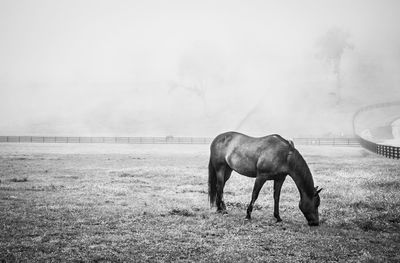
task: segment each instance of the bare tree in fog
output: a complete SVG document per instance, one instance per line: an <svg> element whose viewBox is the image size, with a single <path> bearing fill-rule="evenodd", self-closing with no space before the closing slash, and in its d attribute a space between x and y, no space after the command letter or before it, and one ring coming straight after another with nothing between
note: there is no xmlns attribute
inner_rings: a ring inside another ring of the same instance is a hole
<svg viewBox="0 0 400 263"><path fill-rule="evenodd" d="M341 91L342 87L341 82L341 62L343 54L346 49L353 49L353 45L348 41L350 34L347 32L339 28L332 28L324 35L318 39L317 43L318 51L317 56L322 59L328 62L332 68L333 73L336 78L336 103L339 104L342 98L341 95Z"/></svg>
<svg viewBox="0 0 400 263"><path fill-rule="evenodd" d="M205 114L207 111L207 99L206 97L207 93L210 89L217 88L224 85L224 77L226 68L224 59L219 51L208 47L196 47L183 54L179 62L178 69L178 80L170 82L170 92L173 92L176 88L181 88L195 94L202 101Z"/></svg>
<svg viewBox="0 0 400 263"><path fill-rule="evenodd" d="M239 122L235 129L236 130L237 130L241 129L246 122L255 114L259 111L259 109L265 101L265 96L266 95L262 96L261 97L258 102L259 103L254 104L254 105L247 113Z"/></svg>

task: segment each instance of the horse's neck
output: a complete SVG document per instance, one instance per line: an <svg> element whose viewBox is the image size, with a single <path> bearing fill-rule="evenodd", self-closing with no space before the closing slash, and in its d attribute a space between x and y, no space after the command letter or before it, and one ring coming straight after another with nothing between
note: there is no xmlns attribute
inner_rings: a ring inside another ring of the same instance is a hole
<svg viewBox="0 0 400 263"><path fill-rule="evenodd" d="M293 158L291 161L291 171L290 175L293 179L300 193L301 199L305 195L310 198L313 196L314 192L314 184L311 172L307 164L301 155L296 151L294 154Z"/></svg>

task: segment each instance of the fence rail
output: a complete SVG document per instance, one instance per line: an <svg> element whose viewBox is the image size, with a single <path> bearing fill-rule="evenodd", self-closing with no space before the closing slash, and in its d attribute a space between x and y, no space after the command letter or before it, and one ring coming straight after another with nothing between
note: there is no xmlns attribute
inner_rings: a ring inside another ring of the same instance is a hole
<svg viewBox="0 0 400 263"><path fill-rule="evenodd" d="M48 136L0 136L0 142L21 143L108 143L131 144L209 144L212 139L205 137L70 137Z"/></svg>
<svg viewBox="0 0 400 263"><path fill-rule="evenodd" d="M293 138L295 145L319 145L338 146L359 146L360 144L357 138L347 138L342 137L338 138Z"/></svg>
<svg viewBox="0 0 400 263"><path fill-rule="evenodd" d="M359 142L362 147L378 154L386 157L396 159L400 159L400 147L393 146L376 143L368 140L369 139L364 138L358 133L362 132L357 127L357 121L359 116L363 113L377 109L383 108L387 108L395 106L400 106L400 101L395 101L397 102L383 103L366 106L357 110L353 117L353 128L355 136Z"/></svg>
<svg viewBox="0 0 400 263"><path fill-rule="evenodd" d="M213 138L205 137L129 137L63 137L51 136L53 137L45 136L0 136L0 143L106 143L129 144L210 144ZM315 145L344 146L360 146L359 142L357 138L293 138L295 145Z"/></svg>

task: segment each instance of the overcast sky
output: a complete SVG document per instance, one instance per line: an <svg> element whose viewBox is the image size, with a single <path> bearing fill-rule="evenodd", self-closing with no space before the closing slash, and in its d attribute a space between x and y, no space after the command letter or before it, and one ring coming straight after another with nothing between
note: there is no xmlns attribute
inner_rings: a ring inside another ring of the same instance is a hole
<svg viewBox="0 0 400 263"><path fill-rule="evenodd" d="M347 61L354 61L369 54L371 58L365 67L375 66L383 73L375 78L386 79L371 92L379 93L383 84L391 93L399 83L400 35L400 1L377 0L373 1L186 1L138 1L104 0L86 1L0 0L0 134L115 135L210 135L226 129L234 129L264 96L266 106L254 111L277 111L277 107L290 109L284 114L271 116L286 118L293 109L284 103L291 96L297 100L311 96L312 90L302 89L311 82L322 87L329 86L329 69L324 70L315 57L315 46L319 37L335 26L350 33L349 41L355 46ZM260 118L254 117L253 124L247 123L244 130L258 134L263 133L265 128L256 129ZM308 115L309 109L296 109ZM349 86L356 87L355 81L349 82ZM353 69L356 62L349 63Z"/></svg>

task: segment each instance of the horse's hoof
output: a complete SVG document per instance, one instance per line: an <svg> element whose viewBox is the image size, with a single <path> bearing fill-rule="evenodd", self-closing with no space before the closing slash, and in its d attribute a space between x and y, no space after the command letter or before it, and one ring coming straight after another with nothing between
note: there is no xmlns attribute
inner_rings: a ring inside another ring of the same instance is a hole
<svg viewBox="0 0 400 263"><path fill-rule="evenodd" d="M217 210L217 213L223 214L227 214L229 213L225 210Z"/></svg>
<svg viewBox="0 0 400 263"><path fill-rule="evenodd" d="M282 222L282 219L280 218L279 217L276 221L276 223Z"/></svg>
<svg viewBox="0 0 400 263"><path fill-rule="evenodd" d="M251 217L250 216L246 216L245 219L246 221L250 221L251 219Z"/></svg>

